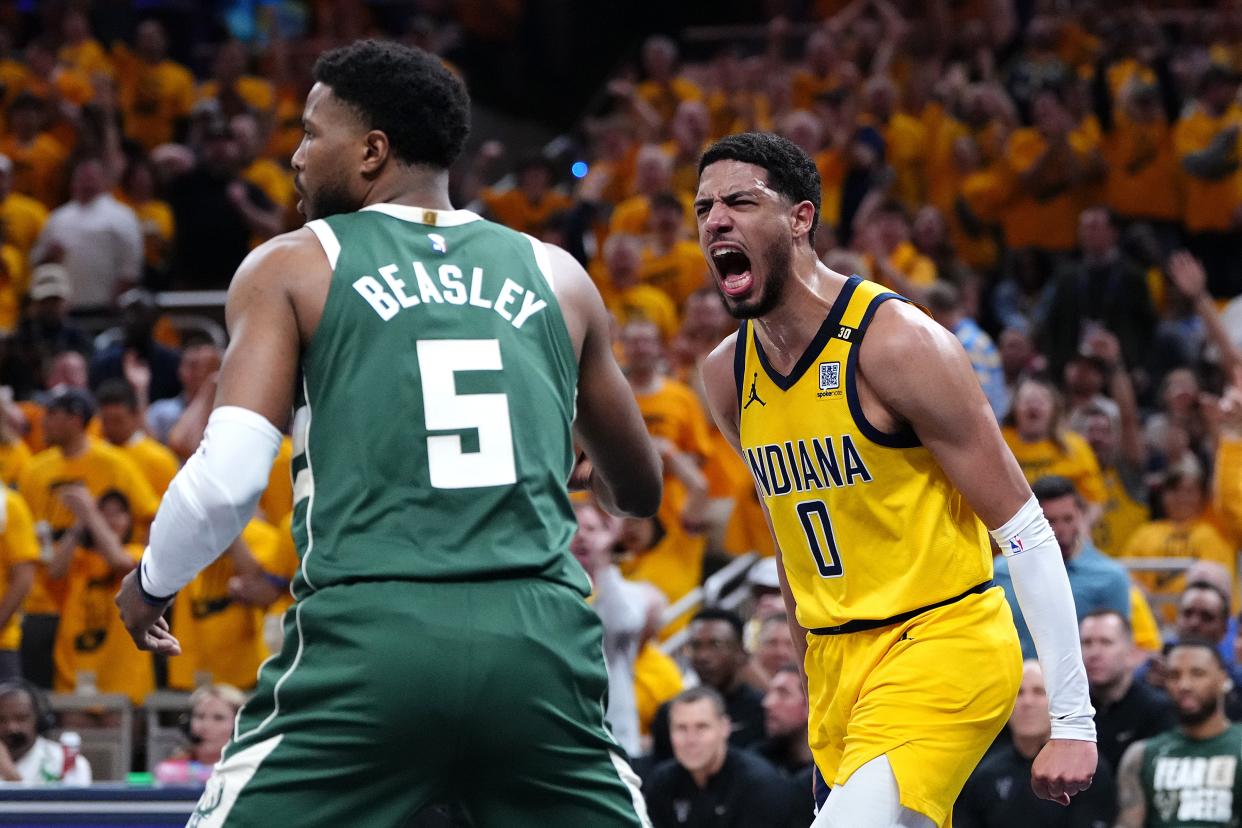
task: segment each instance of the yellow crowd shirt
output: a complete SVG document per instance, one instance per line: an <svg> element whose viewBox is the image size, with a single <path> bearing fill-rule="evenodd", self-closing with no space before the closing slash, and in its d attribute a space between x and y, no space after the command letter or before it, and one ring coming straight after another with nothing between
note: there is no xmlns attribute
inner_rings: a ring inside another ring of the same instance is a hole
<svg viewBox="0 0 1242 828"><path fill-rule="evenodd" d="M1067 478L1073 482L1079 494L1089 502L1102 504L1108 499L1104 483L1096 458L1089 445L1081 436L1073 432L1065 432L1062 439L1063 446L1049 439L1032 442L1023 441L1014 427L1006 426L1002 431L1005 440L1021 467L1025 477L1032 484L1042 477L1055 475Z"/></svg>
<svg viewBox="0 0 1242 828"><path fill-rule="evenodd" d="M19 494L6 488L0 501L3 511L0 515L0 596L8 591L11 568L23 564L37 564L40 560L41 549L37 538L29 508ZM0 629L0 650L18 650L21 638L21 612L17 611Z"/></svg>
<svg viewBox="0 0 1242 828"><path fill-rule="evenodd" d="M57 497L56 490L65 484L80 483L97 499L107 492L117 490L128 499L137 537L143 538L160 502L149 484L135 464L118 449L98 439L88 438L86 449L77 457L67 458L58 447L49 448L34 457L19 481L18 489L29 506L36 525L43 524L50 535L55 537L75 523L74 515ZM35 584L27 598L25 608L26 613L59 614L64 598L64 582L51 582L40 567Z"/></svg>
<svg viewBox="0 0 1242 828"><path fill-rule="evenodd" d="M858 394L858 347L878 306L899 296L854 275L844 286L814 338L787 375L773 369L749 322L741 326L734 354L740 414L740 441L745 459L767 506L801 625L811 630L862 619L883 619L953 598L991 580L992 562L987 531L914 432L883 433L866 420Z"/></svg>
<svg viewBox="0 0 1242 828"><path fill-rule="evenodd" d="M126 694L137 706L155 689L152 655L135 647L123 623L114 601L124 574L116 572L99 553L79 547L75 551L66 580L66 595L54 647L55 676L54 689L59 692L73 692L84 673L92 673L98 692ZM145 550L141 544L128 544L123 548L136 564Z"/></svg>
<svg viewBox="0 0 1242 828"><path fill-rule="evenodd" d="M197 575L177 596L173 607L172 630L182 644L182 655L168 659L168 684L175 689L192 690L196 685L196 673L210 674L212 682L231 684L241 689L250 689L256 684L258 667L268 654L263 635L263 610L234 601L229 592L229 581L237 572L233 559L227 552ZM244 529L241 538L261 567L269 566L277 554L278 534L275 528L263 521L254 518Z"/></svg>
<svg viewBox="0 0 1242 828"><path fill-rule="evenodd" d="M1135 530L1120 553L1122 558L1182 558L1215 562L1223 565L1230 574L1231 583L1236 581L1236 549L1211 522L1202 517L1188 522L1176 522L1169 520L1158 520L1147 523ZM1185 586L1184 573L1146 572L1135 571L1132 577L1153 596L1159 596L1174 601ZM1162 615L1166 624L1174 621L1174 604L1168 602Z"/></svg>
<svg viewBox="0 0 1242 828"><path fill-rule="evenodd" d="M1103 510L1092 531L1092 538L1096 547L1107 554L1117 556L1125 546L1134 531L1149 520L1150 515L1146 506L1134 500L1126 489L1117 468L1111 468L1101 472L1106 496L1103 502Z"/></svg>

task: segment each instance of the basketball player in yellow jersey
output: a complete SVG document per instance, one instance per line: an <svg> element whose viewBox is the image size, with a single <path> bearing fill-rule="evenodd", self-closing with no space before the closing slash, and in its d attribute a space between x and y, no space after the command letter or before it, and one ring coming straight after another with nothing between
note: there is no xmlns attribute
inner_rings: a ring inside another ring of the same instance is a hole
<svg viewBox="0 0 1242 828"><path fill-rule="evenodd" d="M804 662L811 708L809 739L819 769L831 790L813 828L924 828L951 825L951 803L1010 713L1019 685L1021 659L1011 616L999 589L994 587L987 529L1010 560L1015 587L1048 680L1053 735L1032 766L1034 792L1062 804L1089 785L1096 765L1095 727L1079 647L1073 600L1057 542L1010 451L958 341L917 308L876 284L832 272L818 260L813 247L821 185L814 162L791 142L773 135L750 133L726 137L704 152L695 204L701 245L725 304L742 325L705 360L703 374L715 420L750 468L776 540L783 592Z"/></svg>

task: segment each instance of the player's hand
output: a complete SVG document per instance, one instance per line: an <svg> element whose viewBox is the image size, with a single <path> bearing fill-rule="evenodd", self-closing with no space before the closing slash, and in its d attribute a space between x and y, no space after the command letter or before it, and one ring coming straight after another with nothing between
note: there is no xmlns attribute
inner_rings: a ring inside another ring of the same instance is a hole
<svg viewBox="0 0 1242 828"><path fill-rule="evenodd" d="M1091 784L1097 763L1097 749L1095 743L1081 740L1053 739L1046 743L1033 763L1031 773L1033 791L1041 798L1051 800L1063 806L1069 806L1071 797L1087 789Z"/></svg>
<svg viewBox="0 0 1242 828"><path fill-rule="evenodd" d="M133 569L123 580L115 601L125 626L138 649L175 656L181 654L180 642L171 634L167 621L162 617L166 606L154 606L144 600L138 585L139 569Z"/></svg>

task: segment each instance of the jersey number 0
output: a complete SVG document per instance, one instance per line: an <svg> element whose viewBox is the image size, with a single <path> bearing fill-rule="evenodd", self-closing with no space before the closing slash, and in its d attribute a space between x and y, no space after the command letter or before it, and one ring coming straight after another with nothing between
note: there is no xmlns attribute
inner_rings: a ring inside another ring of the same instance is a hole
<svg viewBox="0 0 1242 828"><path fill-rule="evenodd" d="M808 500L797 505L796 510L807 539L809 549L817 565L820 575L825 578L840 577L844 572L836 544L826 504L821 500ZM822 536L824 543L819 542Z"/></svg>

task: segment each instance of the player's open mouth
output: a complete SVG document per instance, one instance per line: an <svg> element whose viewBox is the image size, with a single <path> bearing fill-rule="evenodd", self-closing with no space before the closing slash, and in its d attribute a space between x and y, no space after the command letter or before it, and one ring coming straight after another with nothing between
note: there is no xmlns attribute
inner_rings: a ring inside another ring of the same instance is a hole
<svg viewBox="0 0 1242 828"><path fill-rule="evenodd" d="M711 249L711 257L721 281L722 290L729 296L739 296L749 291L753 283L753 277L749 257L739 248L732 245L722 244Z"/></svg>

